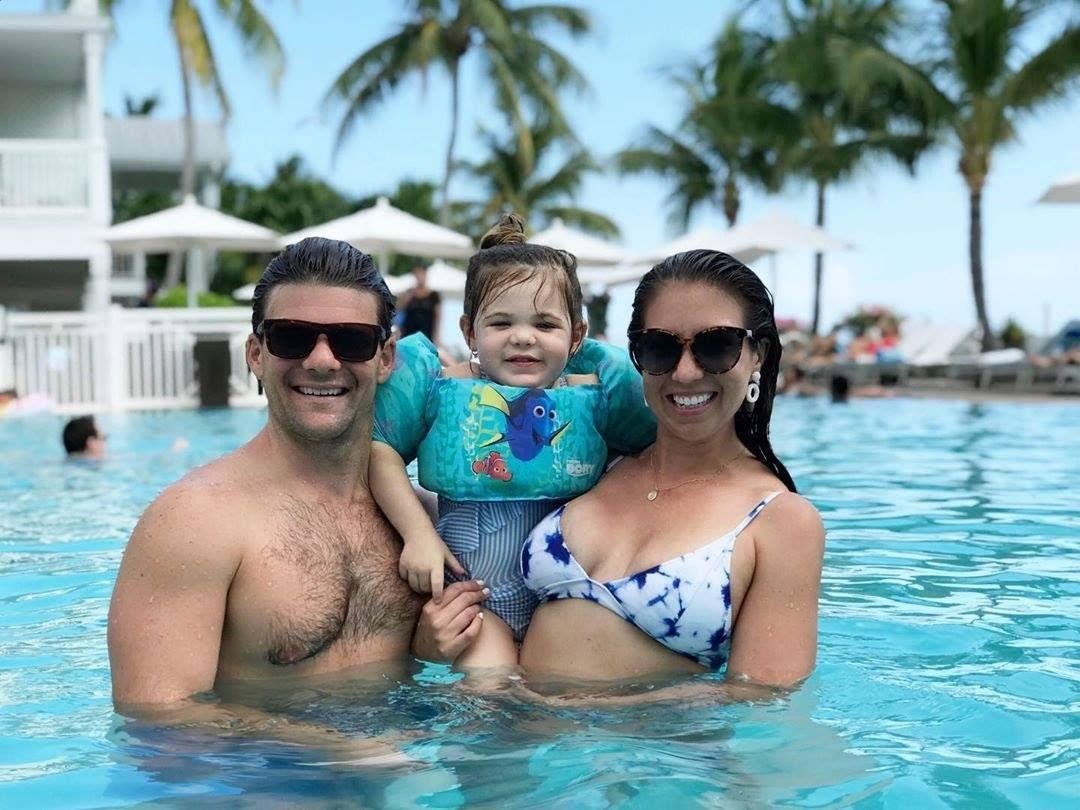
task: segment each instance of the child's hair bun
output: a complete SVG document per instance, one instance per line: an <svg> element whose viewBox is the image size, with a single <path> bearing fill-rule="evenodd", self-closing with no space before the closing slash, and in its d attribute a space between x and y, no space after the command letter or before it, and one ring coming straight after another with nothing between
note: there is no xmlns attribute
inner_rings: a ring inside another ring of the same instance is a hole
<svg viewBox="0 0 1080 810"><path fill-rule="evenodd" d="M480 242L480 250L505 245L518 245L527 243L525 232L525 221L515 213L507 213L496 224L485 233Z"/></svg>

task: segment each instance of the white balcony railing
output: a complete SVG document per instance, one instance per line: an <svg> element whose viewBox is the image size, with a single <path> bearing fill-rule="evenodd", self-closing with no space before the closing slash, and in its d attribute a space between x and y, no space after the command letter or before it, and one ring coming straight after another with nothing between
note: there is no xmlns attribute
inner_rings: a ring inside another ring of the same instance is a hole
<svg viewBox="0 0 1080 810"><path fill-rule="evenodd" d="M87 209L90 199L88 186L89 168L89 151L86 144L80 141L58 140L0 140L0 213L14 209L26 210Z"/></svg>

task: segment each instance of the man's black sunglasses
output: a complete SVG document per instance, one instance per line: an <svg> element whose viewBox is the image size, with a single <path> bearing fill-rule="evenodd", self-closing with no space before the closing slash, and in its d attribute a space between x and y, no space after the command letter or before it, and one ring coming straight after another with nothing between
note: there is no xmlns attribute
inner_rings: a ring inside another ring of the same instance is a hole
<svg viewBox="0 0 1080 810"><path fill-rule="evenodd" d="M266 319L260 324L258 333L265 341L268 351L279 358L293 360L306 358L316 346L320 335L326 335L330 350L340 362L366 362L374 357L387 335L381 326L364 323L321 323L284 319Z"/></svg>
<svg viewBox="0 0 1080 810"><path fill-rule="evenodd" d="M727 372L737 363L741 355L744 338L753 338L753 331L744 328L731 326L719 326L701 330L689 339L662 329L646 329L633 332L629 337L629 348L632 360L639 370L653 375L660 375L672 372L679 364L685 347L689 345L694 360L704 372L716 374Z"/></svg>

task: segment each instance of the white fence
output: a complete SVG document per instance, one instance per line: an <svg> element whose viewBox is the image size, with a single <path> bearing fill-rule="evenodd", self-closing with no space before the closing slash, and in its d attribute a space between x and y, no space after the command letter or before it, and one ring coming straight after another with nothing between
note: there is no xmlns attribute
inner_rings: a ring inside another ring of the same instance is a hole
<svg viewBox="0 0 1080 810"><path fill-rule="evenodd" d="M0 319L0 339L11 348L7 354L13 367L12 384L20 396L39 394L49 396L59 412L196 407L199 403L199 385L194 346L201 340L227 341L229 353L229 399L231 405L252 405L262 401L256 390L256 380L247 370L244 353L245 340L250 332L250 310L246 308L169 309L129 309L113 306L105 313L10 313Z"/></svg>
<svg viewBox="0 0 1080 810"><path fill-rule="evenodd" d="M0 140L0 208L27 209L49 208L54 209L86 208L89 204L89 152L85 143L78 141L54 140L8 140Z"/></svg>

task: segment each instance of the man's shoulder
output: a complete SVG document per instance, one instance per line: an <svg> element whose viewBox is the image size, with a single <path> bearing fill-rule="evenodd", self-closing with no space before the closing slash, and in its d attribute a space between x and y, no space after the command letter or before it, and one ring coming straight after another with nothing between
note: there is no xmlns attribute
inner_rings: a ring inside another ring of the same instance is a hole
<svg viewBox="0 0 1080 810"><path fill-rule="evenodd" d="M207 531L238 523L238 513L243 511L252 491L252 481L244 473L244 463L237 453L232 453L191 471L162 491L147 508L140 523L163 529L192 530Z"/></svg>

